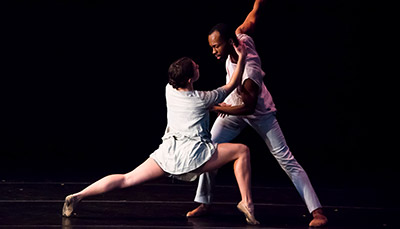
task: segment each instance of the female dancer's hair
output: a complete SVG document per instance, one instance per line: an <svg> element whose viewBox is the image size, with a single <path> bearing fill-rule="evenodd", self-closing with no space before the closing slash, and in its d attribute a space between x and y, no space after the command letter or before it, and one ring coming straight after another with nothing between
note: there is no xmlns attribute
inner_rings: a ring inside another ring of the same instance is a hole
<svg viewBox="0 0 400 229"><path fill-rule="evenodd" d="M182 88L186 87L189 79L193 77L194 75L194 65L193 60L187 57L184 57L179 59L171 64L168 70L169 80L169 84L171 84L175 89Z"/></svg>

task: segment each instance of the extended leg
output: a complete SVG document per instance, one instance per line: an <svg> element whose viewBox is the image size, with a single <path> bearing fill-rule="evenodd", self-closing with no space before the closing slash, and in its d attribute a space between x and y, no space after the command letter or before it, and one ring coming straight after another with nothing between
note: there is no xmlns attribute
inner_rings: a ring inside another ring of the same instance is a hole
<svg viewBox="0 0 400 229"><path fill-rule="evenodd" d="M279 125L274 115L271 115L269 118L255 121L249 123L260 135L266 143L269 149L280 165L292 181L295 187L308 208L309 212L321 219L320 215L324 216L321 209L321 205L317 196L306 173L302 167L294 157L288 147ZM325 220L318 220L310 223L310 226L321 226L326 224L327 220L325 216Z"/></svg>
<svg viewBox="0 0 400 229"><path fill-rule="evenodd" d="M153 159L149 158L135 169L127 174L116 174L107 176L95 182L79 192L68 196L66 198L63 209L63 216L69 217L73 212L76 206L82 199L92 196L108 192L114 190L128 187L140 184L145 182L165 175L165 173L158 165Z"/></svg>

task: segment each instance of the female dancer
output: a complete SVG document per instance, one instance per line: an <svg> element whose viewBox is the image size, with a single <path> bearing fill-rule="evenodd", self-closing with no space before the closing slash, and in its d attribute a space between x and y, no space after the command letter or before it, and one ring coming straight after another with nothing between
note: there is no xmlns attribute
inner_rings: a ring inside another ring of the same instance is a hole
<svg viewBox="0 0 400 229"><path fill-rule="evenodd" d="M199 67L194 61L186 57L180 59L170 65L169 70L169 82L166 87L167 117L168 122L165 133L162 139L163 141L157 150L152 153L148 159L132 171L125 174L116 174L107 176L95 182L79 192L66 197L62 213L66 217L71 216L77 205L82 199L114 190L134 186L162 176L169 175L185 181L192 181L199 175L205 172L214 170L229 162L234 161L234 171L240 191L242 200L236 207L244 214L248 223L254 225L259 223L254 216L254 207L251 192L251 171L249 151L248 147L242 144L225 143L221 144L213 144L209 130L209 111L215 105L223 101L228 94L240 84L244 68L244 60L246 56L246 47L239 45L235 49L239 57L238 63L231 80L228 84L212 91L195 91L192 84L199 79Z"/></svg>

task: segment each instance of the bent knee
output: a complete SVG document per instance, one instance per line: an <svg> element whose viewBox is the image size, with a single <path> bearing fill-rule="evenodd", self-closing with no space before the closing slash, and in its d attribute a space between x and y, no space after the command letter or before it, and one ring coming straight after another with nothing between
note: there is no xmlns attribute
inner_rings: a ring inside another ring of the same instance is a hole
<svg viewBox="0 0 400 229"><path fill-rule="evenodd" d="M243 144L239 144L239 151L242 155L243 154L247 156L250 156L250 150L248 146Z"/></svg>

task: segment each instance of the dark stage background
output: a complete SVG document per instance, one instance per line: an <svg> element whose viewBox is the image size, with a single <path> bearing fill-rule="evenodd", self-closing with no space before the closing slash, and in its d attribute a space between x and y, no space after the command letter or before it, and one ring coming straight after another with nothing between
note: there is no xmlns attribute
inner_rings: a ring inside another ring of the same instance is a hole
<svg viewBox="0 0 400 229"><path fill-rule="evenodd" d="M92 181L107 174L128 172L148 157L159 146L166 124L166 111L164 93L169 63L183 56L191 57L200 64L201 79L196 85L198 89L208 90L223 84L225 79L224 64L215 60L207 43L208 30L216 23L223 22L239 25L251 9L254 1L202 1L20 1L2 2L1 13L2 27L1 114L1 180L77 180ZM317 1L271 0L267 4L254 37L266 73L265 82L272 94L278 110L277 116L292 152L308 173L315 186L321 187L385 185L394 170L377 150L377 143L371 140L371 116L370 99L366 95L365 82L367 77L360 75L360 7L358 1ZM270 185L290 185L289 181L256 133L247 128L235 141L247 143L252 151L253 179L255 184ZM227 166L221 170L220 182L234 182L231 166Z"/></svg>

